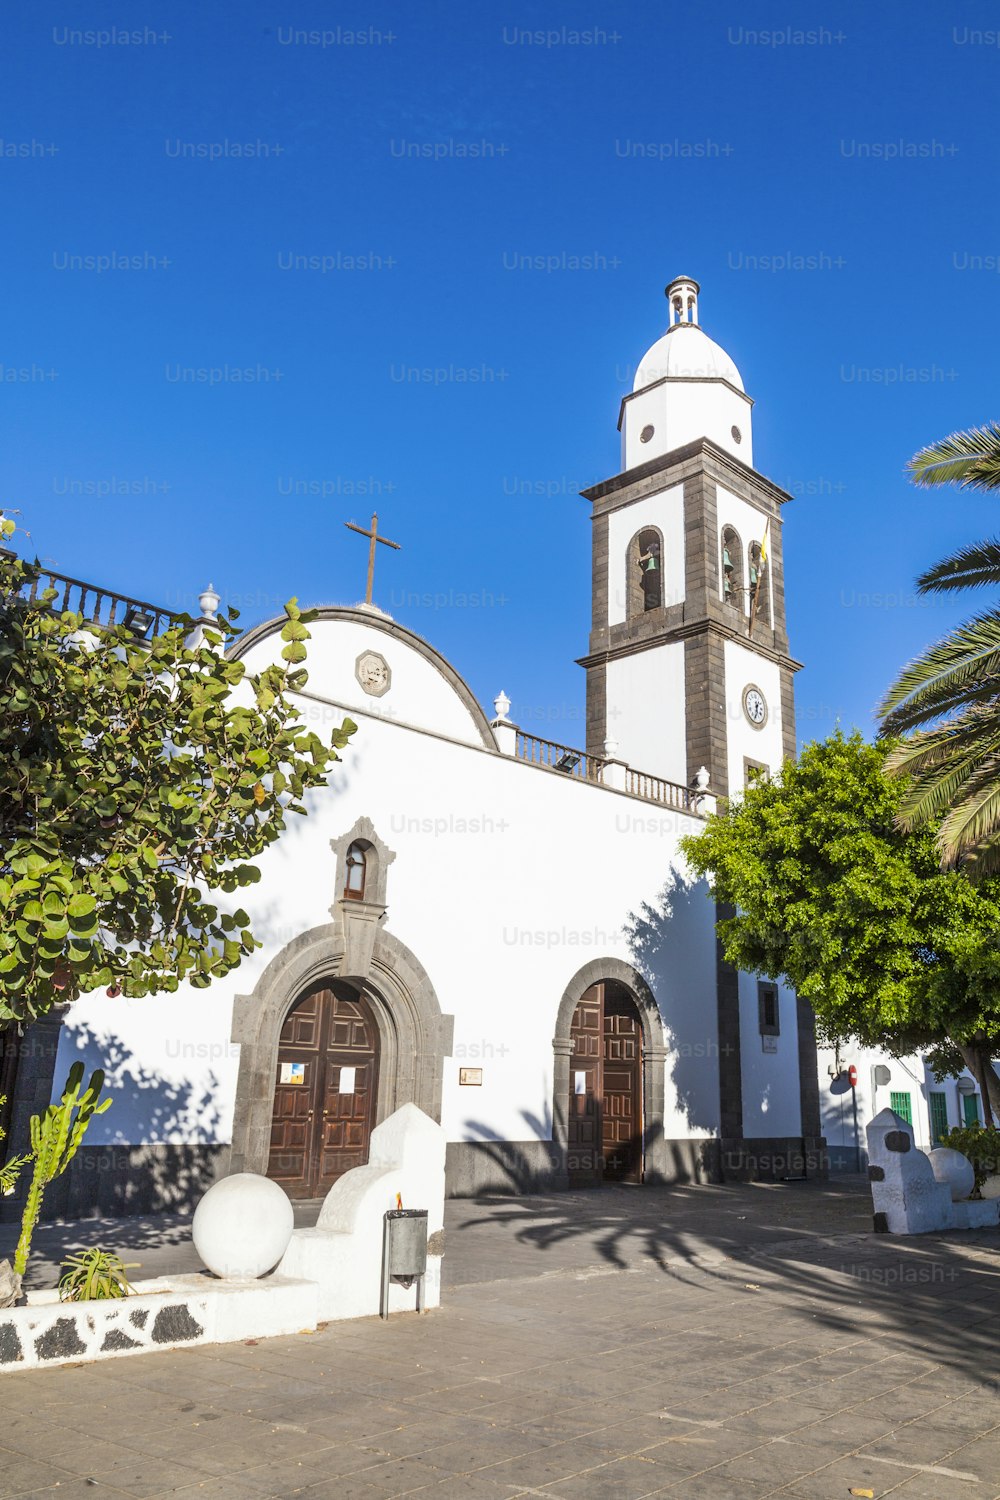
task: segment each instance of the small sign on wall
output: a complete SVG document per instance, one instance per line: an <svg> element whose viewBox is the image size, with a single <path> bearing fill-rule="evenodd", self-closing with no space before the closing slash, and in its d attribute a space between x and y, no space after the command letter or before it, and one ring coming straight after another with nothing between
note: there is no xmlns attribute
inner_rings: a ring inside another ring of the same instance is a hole
<svg viewBox="0 0 1000 1500"><path fill-rule="evenodd" d="M778 1053L778 1036L765 1034L761 1037L763 1053Z"/></svg>
<svg viewBox="0 0 1000 1500"><path fill-rule="evenodd" d="M290 1084L301 1085L305 1083L305 1064L300 1062L282 1062L280 1066L280 1073L279 1082L283 1084Z"/></svg>
<svg viewBox="0 0 1000 1500"><path fill-rule="evenodd" d="M353 1094L356 1090L356 1066L341 1066L340 1073L339 1090L340 1094Z"/></svg>
<svg viewBox="0 0 1000 1500"><path fill-rule="evenodd" d="M585 1095L587 1091L586 1086L586 1070L574 1071L574 1095Z"/></svg>
<svg viewBox="0 0 1000 1500"><path fill-rule="evenodd" d="M483 1078L483 1070L480 1068L460 1067L459 1080L460 1086L482 1086Z"/></svg>

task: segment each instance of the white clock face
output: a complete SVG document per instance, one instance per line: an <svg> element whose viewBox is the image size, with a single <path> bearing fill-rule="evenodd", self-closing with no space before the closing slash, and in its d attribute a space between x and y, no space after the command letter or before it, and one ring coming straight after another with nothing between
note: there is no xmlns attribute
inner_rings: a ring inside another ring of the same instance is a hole
<svg viewBox="0 0 1000 1500"><path fill-rule="evenodd" d="M751 685L744 690L743 699L743 706L746 717L753 726L759 728L763 726L767 717L767 706L766 701L760 689Z"/></svg>

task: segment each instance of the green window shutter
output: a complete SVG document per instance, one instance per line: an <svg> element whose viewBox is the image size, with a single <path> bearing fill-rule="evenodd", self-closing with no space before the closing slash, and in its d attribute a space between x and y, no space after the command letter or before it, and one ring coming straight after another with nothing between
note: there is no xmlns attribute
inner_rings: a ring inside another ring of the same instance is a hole
<svg viewBox="0 0 1000 1500"><path fill-rule="evenodd" d="M890 1095L890 1108L905 1120L908 1124L912 1125L911 1099L909 1092L898 1092L892 1091Z"/></svg>
<svg viewBox="0 0 1000 1500"><path fill-rule="evenodd" d="M980 1123L979 1103L977 1095L962 1095L963 1103L964 1121L967 1126L974 1126Z"/></svg>
<svg viewBox="0 0 1000 1500"><path fill-rule="evenodd" d="M942 1092L929 1092L929 1103L932 1140L934 1144L940 1143L948 1131L948 1125L946 1095Z"/></svg>

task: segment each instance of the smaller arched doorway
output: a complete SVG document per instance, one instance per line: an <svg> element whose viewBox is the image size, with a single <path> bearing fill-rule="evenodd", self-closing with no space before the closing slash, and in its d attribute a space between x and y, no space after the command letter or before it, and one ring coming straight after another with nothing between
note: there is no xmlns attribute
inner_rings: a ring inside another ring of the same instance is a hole
<svg viewBox="0 0 1000 1500"><path fill-rule="evenodd" d="M379 1031L370 1006L356 989L340 981L324 980L312 986L290 1009L281 1028L278 1048L267 1175L281 1185L292 1198L314 1198L323 1196L342 1174L368 1161L370 1137L376 1121L379 1057Z"/></svg>
<svg viewBox="0 0 1000 1500"><path fill-rule="evenodd" d="M594 1186L604 1181L641 1182L643 1175L643 1034L640 1014L627 987L614 981L602 981L589 987L576 1005L571 1022L568 1116L567 1166L570 1186Z"/></svg>

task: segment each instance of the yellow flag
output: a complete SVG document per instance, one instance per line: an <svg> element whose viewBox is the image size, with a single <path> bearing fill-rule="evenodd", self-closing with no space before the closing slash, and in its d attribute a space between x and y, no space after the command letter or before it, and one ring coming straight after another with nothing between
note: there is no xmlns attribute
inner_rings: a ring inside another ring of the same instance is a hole
<svg viewBox="0 0 1000 1500"><path fill-rule="evenodd" d="M760 546L759 558L761 570L765 566L768 558L768 549L770 518L767 519L765 526L763 536Z"/></svg>

